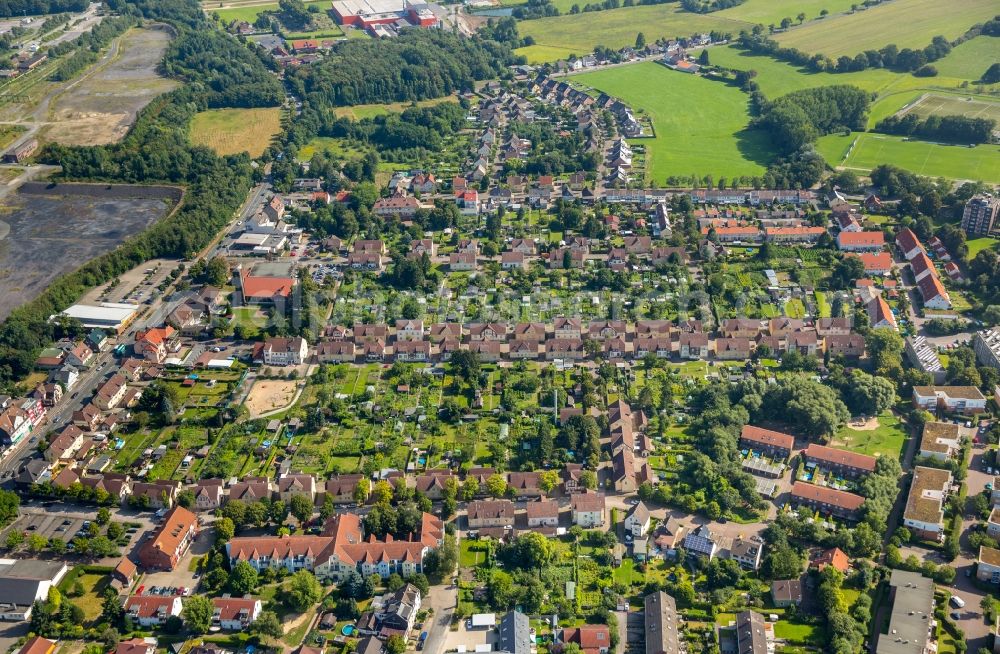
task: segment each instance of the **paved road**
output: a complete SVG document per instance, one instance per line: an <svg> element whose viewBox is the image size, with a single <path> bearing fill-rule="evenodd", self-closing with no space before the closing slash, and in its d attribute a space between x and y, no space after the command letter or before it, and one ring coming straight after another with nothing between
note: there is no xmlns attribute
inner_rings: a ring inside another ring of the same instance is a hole
<svg viewBox="0 0 1000 654"><path fill-rule="evenodd" d="M434 614L424 622L423 628L428 634L423 651L427 654L443 654L447 636L457 602L458 593L456 585L434 586L425 601L424 608L434 608Z"/></svg>

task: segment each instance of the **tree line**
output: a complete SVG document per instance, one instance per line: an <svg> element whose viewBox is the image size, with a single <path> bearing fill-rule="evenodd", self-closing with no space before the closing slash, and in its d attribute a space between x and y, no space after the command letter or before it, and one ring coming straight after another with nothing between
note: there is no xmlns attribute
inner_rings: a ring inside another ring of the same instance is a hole
<svg viewBox="0 0 1000 654"><path fill-rule="evenodd" d="M738 40L739 47L756 54L764 54L816 72L841 73L862 71L871 68L884 68L904 72L918 71L924 66L945 56L952 50L952 44L943 36L935 36L929 45L921 49L904 48L900 49L894 44L889 44L878 50L867 50L852 57L841 56L835 61L820 53L812 54L793 48L781 46L778 42L764 34L762 26L757 25L752 32L742 32Z"/></svg>
<svg viewBox="0 0 1000 654"><path fill-rule="evenodd" d="M890 134L906 136L918 136L925 139L955 143L989 143L992 138L992 133L996 126L996 121L988 118L977 118L953 115L943 116L932 115L925 118L912 113L901 116L890 116L876 124L875 131Z"/></svg>
<svg viewBox="0 0 1000 654"><path fill-rule="evenodd" d="M742 5L746 0L681 0L681 7L687 11L702 14Z"/></svg>
<svg viewBox="0 0 1000 654"><path fill-rule="evenodd" d="M87 262L80 269L56 279L38 298L14 311L0 327L0 386L9 389L32 369L37 352L56 336L59 328L47 319L73 303L87 290L117 276L153 257L187 257L204 247L228 221L244 199L254 176L247 155L220 157L207 148L190 145L186 129L194 113L219 96L212 84L224 79L262 79L269 74L259 58L228 35L212 28L195 0L139 0L135 2L112 0L112 8L124 14L172 23L179 31L178 39L192 39L202 45L201 52L218 68L210 70L194 65L185 68L188 84L151 102L140 114L126 138L120 143L98 146L72 147L51 144L38 156L42 162L61 164L65 179L136 183L163 182L187 186L183 202L172 214L131 238L111 252ZM164 68L176 72L180 50L170 48ZM193 29L202 33L191 37Z"/></svg>
<svg viewBox="0 0 1000 654"><path fill-rule="evenodd" d="M89 5L90 0L0 0L0 17L9 17L58 13L67 12L79 12L85 10Z"/></svg>

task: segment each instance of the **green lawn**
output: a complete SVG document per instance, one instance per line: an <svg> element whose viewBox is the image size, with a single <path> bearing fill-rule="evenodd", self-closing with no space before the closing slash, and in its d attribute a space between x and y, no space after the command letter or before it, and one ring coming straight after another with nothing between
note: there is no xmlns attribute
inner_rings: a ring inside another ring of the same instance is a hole
<svg viewBox="0 0 1000 654"><path fill-rule="evenodd" d="M899 456L908 437L906 426L895 416L890 413L885 413L878 417L879 425L876 429L863 431L851 429L847 425L839 431L831 442L831 446L844 448L867 455L876 456L883 454L893 456Z"/></svg>
<svg viewBox="0 0 1000 654"><path fill-rule="evenodd" d="M820 53L832 58L844 55L852 56L867 49L878 49L893 42L899 48L922 48L929 44L934 36L942 35L950 40L962 35L975 24L987 20L997 14L996 0L963 0L959 2L941 2L937 0L893 0L867 10L851 14L841 15L795 27L775 37L782 46L795 48L810 53Z"/></svg>
<svg viewBox="0 0 1000 654"><path fill-rule="evenodd" d="M1000 242L1000 239L985 237L973 239L967 241L967 245L969 250L968 257L971 260L981 251L985 249L994 248L995 249Z"/></svg>
<svg viewBox="0 0 1000 654"><path fill-rule="evenodd" d="M67 600L81 608L88 623L98 618L102 612L102 600L101 595L109 585L111 578L109 574L97 574L82 572L82 567L80 572L74 569L59 585L59 589ZM84 595L77 597L71 597L70 592L76 581L80 582L84 590Z"/></svg>
<svg viewBox="0 0 1000 654"><path fill-rule="evenodd" d="M820 637L820 631L815 625L800 623L794 623L787 620L780 620L774 624L775 637L786 640L790 643L803 645L810 644L820 644L815 642Z"/></svg>
<svg viewBox="0 0 1000 654"><path fill-rule="evenodd" d="M741 30L751 28L753 23L721 17L716 14L694 14L681 10L679 4L667 4L627 7L611 10L553 17L519 22L518 26L521 37L530 36L535 40L535 45L519 49L516 53L525 55L531 63L543 63L565 58L572 54L581 56L590 52L598 45L614 48L635 44L637 33L642 32L648 42L661 38L673 38L689 36L696 33L707 33L715 30L737 35Z"/></svg>
<svg viewBox="0 0 1000 654"><path fill-rule="evenodd" d="M831 165L867 172L881 163L891 163L918 174L960 180L974 180L995 183L1000 182L1000 145L981 145L971 148L965 146L937 144L925 141L907 140L901 137L869 133L855 133L848 136L840 135L830 135L822 137L817 141L817 149Z"/></svg>
<svg viewBox="0 0 1000 654"><path fill-rule="evenodd" d="M831 309L824 292L816 291L815 296L817 313L819 318L826 318L831 317Z"/></svg>
<svg viewBox="0 0 1000 654"><path fill-rule="evenodd" d="M785 304L785 314L791 318L801 319L805 317L806 311L805 307L802 301L794 297Z"/></svg>
<svg viewBox="0 0 1000 654"><path fill-rule="evenodd" d="M782 19L786 17L790 18L794 21L800 12L806 15L805 21L820 19L820 11L826 9L831 15L822 20L830 20L836 14L849 10L851 5L856 3L851 0L748 0L742 4L716 12L718 16L757 23L767 26L772 23L779 24Z"/></svg>
<svg viewBox="0 0 1000 654"><path fill-rule="evenodd" d="M764 133L747 129L749 117L747 95L735 88L699 77L673 71L659 64L650 62L574 76L574 81L620 98L638 111L644 111L651 117L656 135L653 139L634 140L632 144L643 144L647 150L647 178L657 184L663 184L669 175L693 175L736 176L761 174L773 154Z"/></svg>

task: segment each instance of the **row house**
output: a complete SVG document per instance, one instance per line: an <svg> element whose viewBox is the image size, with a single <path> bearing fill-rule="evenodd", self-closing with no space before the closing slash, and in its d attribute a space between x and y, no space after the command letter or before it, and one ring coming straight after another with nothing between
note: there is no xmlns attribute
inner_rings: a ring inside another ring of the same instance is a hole
<svg viewBox="0 0 1000 654"><path fill-rule="evenodd" d="M885 246L885 238L883 232L879 231L846 232L841 231L836 238L838 247L841 251L848 252L877 252L883 250Z"/></svg>
<svg viewBox="0 0 1000 654"><path fill-rule="evenodd" d="M740 446L757 451L762 451L772 457L784 460L791 456L794 446L794 437L789 434L750 425L746 425L741 429L740 440Z"/></svg>
<svg viewBox="0 0 1000 654"><path fill-rule="evenodd" d="M807 466L812 467L816 466L850 478L860 478L875 472L876 458L870 456L851 451L833 448L813 443L802 451L802 456Z"/></svg>
<svg viewBox="0 0 1000 654"><path fill-rule="evenodd" d="M284 568L290 572L304 569L313 572L322 582L342 580L346 575L357 572L365 576L377 574L384 579L395 573L406 577L423 571L424 556L443 542L444 528L440 519L424 512L419 533L408 540L397 540L388 535L382 540L363 536L360 516L353 514L339 514L328 522L320 536L284 536L238 537L226 543L226 551L231 566L244 560L257 570Z"/></svg>
<svg viewBox="0 0 1000 654"><path fill-rule="evenodd" d="M513 527L515 515L514 504L508 500L482 500L469 502L467 506L467 519L469 528L473 529Z"/></svg>
<svg viewBox="0 0 1000 654"><path fill-rule="evenodd" d="M855 521L860 517L860 511L865 499L860 495L799 481L795 481L792 487L792 500L795 504L808 506L824 514Z"/></svg>

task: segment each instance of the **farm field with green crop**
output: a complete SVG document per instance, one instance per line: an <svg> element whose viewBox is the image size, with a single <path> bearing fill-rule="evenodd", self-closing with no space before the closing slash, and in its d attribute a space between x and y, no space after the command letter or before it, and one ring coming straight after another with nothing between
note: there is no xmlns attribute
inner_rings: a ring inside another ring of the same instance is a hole
<svg viewBox="0 0 1000 654"><path fill-rule="evenodd" d="M660 38L674 38L716 30L738 34L740 30L752 28L752 23L719 17L715 14L695 14L681 10L679 4L668 4L639 6L522 21L518 25L521 36L532 37L536 45L520 48L515 52L525 55L531 63L542 63L568 57L572 54L581 56L590 52L598 45L615 48L633 45L639 32L643 33L648 42Z"/></svg>
<svg viewBox="0 0 1000 654"><path fill-rule="evenodd" d="M742 4L719 11L717 15L722 17L762 24L766 26L770 24L779 24L782 19L786 17L796 21L799 13L805 14L805 20L810 21L821 18L819 13L824 9L830 13L826 20L832 18L839 13L849 11L852 4L857 4L851 0L748 0Z"/></svg>
<svg viewBox="0 0 1000 654"><path fill-rule="evenodd" d="M959 3L934 0L894 0L866 10L809 23L780 34L775 37L782 46L795 48L810 53L820 53L832 58L844 55L852 56L867 49L878 49L893 42L899 48L922 48L929 44L934 36L941 35L949 39L956 39L974 25L993 17L997 12L996 0L963 0Z"/></svg>
<svg viewBox="0 0 1000 654"><path fill-rule="evenodd" d="M969 40L956 46L948 55L933 64L941 76L965 78L974 81L980 79L983 73L994 63L1000 62L1000 41L995 37L981 36Z"/></svg>
<svg viewBox="0 0 1000 654"><path fill-rule="evenodd" d="M634 140L634 145L644 145L647 150L647 174L655 183L662 184L667 176L692 174L721 176L760 175L773 155L764 133L746 129L749 119L747 95L733 87L699 77L673 71L659 64L649 62L574 76L572 81L617 96L637 110L645 112L651 117L656 134L655 138Z"/></svg>
<svg viewBox="0 0 1000 654"><path fill-rule="evenodd" d="M979 145L973 148L955 145L947 145L915 140L907 140L901 137L870 133L857 133L849 135L830 135L820 138L817 143L817 149L831 165L867 172L879 164L890 163L919 174L934 177L940 176L957 180L976 180L994 183L1000 182L1000 145Z"/></svg>
<svg viewBox="0 0 1000 654"><path fill-rule="evenodd" d="M968 76L960 77L962 66L948 66L948 72L933 78L919 78L909 74L899 73L884 69L871 69L864 71L848 73L817 73L782 62L766 56L752 54L741 50L734 46L711 48L709 52L711 64L737 70L753 70L757 72L756 82L763 93L771 99L798 90L838 84L852 85L879 95L871 107L869 126L894 113L923 95L942 91L958 93L963 83L969 81ZM994 87L983 87L988 90Z"/></svg>

